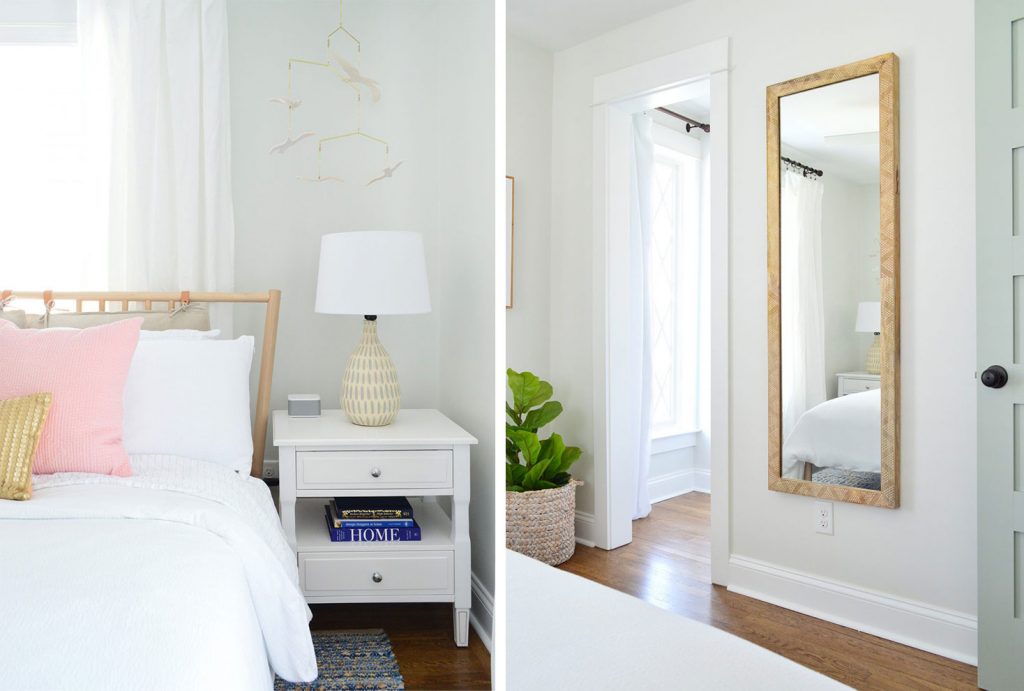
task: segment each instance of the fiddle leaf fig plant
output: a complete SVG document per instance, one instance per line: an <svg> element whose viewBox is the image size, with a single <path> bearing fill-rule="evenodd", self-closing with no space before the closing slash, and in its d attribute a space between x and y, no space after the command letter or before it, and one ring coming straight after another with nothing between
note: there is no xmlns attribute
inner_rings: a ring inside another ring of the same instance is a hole
<svg viewBox="0 0 1024 691"><path fill-rule="evenodd" d="M554 433L544 441L539 438L538 431L556 419L563 410L561 402L550 400L554 392L550 384L529 371L519 372L507 369L508 386L512 394L512 404L506 403L506 491L519 492L552 489L565 485L572 479L568 469L581 457L581 448L566 445L560 435Z"/></svg>

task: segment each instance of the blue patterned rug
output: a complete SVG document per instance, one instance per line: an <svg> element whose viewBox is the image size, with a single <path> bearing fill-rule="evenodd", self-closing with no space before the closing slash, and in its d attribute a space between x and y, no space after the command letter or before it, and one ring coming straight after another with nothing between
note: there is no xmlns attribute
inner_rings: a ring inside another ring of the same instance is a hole
<svg viewBox="0 0 1024 691"><path fill-rule="evenodd" d="M838 485L871 490L880 490L880 473L837 469L833 468L827 468L812 474L812 481L816 483Z"/></svg>
<svg viewBox="0 0 1024 691"><path fill-rule="evenodd" d="M275 691L362 691L366 690L401 691L405 689L404 681L388 637L382 630L371 630L333 631L313 632L312 636L320 676L311 683L294 684L276 677Z"/></svg>

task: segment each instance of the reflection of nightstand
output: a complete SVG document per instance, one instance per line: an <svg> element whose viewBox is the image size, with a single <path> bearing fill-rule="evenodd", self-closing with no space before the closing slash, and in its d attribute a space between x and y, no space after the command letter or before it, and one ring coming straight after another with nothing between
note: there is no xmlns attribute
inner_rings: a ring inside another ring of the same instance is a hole
<svg viewBox="0 0 1024 691"><path fill-rule="evenodd" d="M837 392L838 396L842 396L880 388L880 375L862 372L845 372L837 373Z"/></svg>

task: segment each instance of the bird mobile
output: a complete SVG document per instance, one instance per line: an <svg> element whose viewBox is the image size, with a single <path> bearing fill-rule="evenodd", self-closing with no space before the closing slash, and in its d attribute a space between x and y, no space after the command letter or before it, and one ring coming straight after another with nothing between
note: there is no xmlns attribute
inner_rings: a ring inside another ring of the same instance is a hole
<svg viewBox="0 0 1024 691"><path fill-rule="evenodd" d="M379 150L382 155L380 173L365 182L366 186L391 178L404 161L392 165L390 161L390 146L387 141L363 131L362 127L363 103L364 96L374 103L381 101L383 90L380 83L363 73L361 63L361 43L344 25L343 0L339 0L339 24L326 38L326 56L324 60L314 60L302 58L290 58L288 62L288 83L287 96L272 97L269 101L287 107L287 133L285 139L271 147L269 154L284 154L305 139L316 137L316 177L299 177L300 180L312 182L347 182L343 176L334 171L329 175L324 172L324 152L333 146L345 141L360 140ZM293 127L293 113L303 105L303 100L295 97L293 86L293 69L307 67L325 70L335 77L354 96L356 112L356 126L354 130L330 134L322 134L311 130L295 133ZM355 49L354 61L346 58L335 44L338 40L348 42Z"/></svg>

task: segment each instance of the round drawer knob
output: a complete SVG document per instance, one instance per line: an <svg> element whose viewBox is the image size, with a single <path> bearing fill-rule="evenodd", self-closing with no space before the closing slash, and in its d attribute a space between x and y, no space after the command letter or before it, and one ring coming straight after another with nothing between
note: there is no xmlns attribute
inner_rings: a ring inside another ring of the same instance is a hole
<svg viewBox="0 0 1024 691"><path fill-rule="evenodd" d="M381 477L381 470L378 468L373 468L370 473L372 477L377 478Z"/></svg>
<svg viewBox="0 0 1024 691"><path fill-rule="evenodd" d="M383 578L382 574L378 572L374 572L372 575L372 579L374 583L381 583L383 579Z"/></svg>

